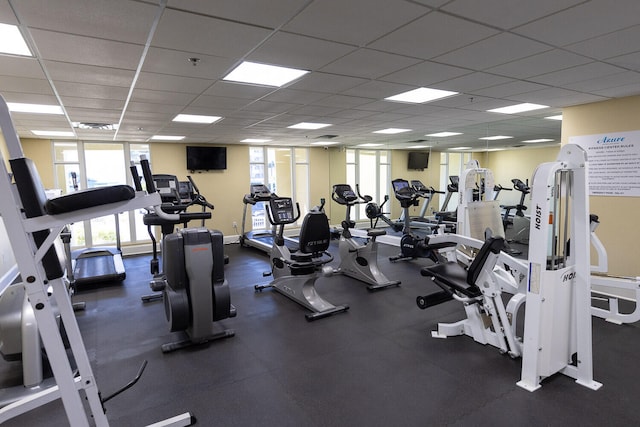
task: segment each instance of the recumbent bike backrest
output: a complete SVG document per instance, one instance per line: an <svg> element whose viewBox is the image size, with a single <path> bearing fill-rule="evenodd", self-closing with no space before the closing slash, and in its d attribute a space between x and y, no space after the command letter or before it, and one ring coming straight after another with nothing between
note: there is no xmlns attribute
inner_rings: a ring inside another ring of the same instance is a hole
<svg viewBox="0 0 640 427"><path fill-rule="evenodd" d="M300 231L299 242L299 251L305 254L318 254L328 250L331 236L328 219L325 213L321 211L310 211L305 217Z"/></svg>

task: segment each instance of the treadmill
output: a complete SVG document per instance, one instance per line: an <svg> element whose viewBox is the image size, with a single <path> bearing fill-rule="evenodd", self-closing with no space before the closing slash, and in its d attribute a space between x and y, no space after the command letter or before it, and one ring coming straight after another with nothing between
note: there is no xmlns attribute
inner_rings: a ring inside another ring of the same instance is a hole
<svg viewBox="0 0 640 427"><path fill-rule="evenodd" d="M71 252L72 264L72 268L68 274L70 283L75 287L94 284L106 283L110 282L117 283L124 281L126 277L126 273L122 257L120 235L120 231L118 214L115 214L116 240L116 246L93 247L89 248L81 249Z"/></svg>
<svg viewBox="0 0 640 427"><path fill-rule="evenodd" d="M246 231L247 211L260 202L268 202L273 199L278 198L276 194L271 192L265 184L251 184L250 189L250 193L244 195L243 200L244 205L241 228L240 245L246 247L253 247L269 254L274 243L274 238L276 234L275 226L272 226L271 229ZM292 251L297 251L298 246L298 242L294 239L285 236L285 245ZM265 210L265 222L267 217Z"/></svg>

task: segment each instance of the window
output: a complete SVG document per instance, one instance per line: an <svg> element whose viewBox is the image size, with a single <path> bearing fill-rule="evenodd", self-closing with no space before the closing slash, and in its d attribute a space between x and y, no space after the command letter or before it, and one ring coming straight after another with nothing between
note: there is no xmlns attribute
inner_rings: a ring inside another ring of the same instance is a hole
<svg viewBox="0 0 640 427"><path fill-rule="evenodd" d="M250 169L250 178L251 184L265 184L270 191L279 195L292 197L300 206L302 217L309 209L309 177L308 173L309 167L309 150L305 148L259 147L249 147ZM251 206L252 230L261 230L271 228L266 216L264 201Z"/></svg>
<svg viewBox="0 0 640 427"><path fill-rule="evenodd" d="M461 172L465 169L465 164L471 160L471 153L446 153L442 152L440 158L440 191L447 192L447 187L450 183L449 176L460 176ZM440 211L450 211L455 210L458 204L458 192L452 194L448 204L440 207Z"/></svg>
<svg viewBox="0 0 640 427"><path fill-rule="evenodd" d="M54 162L55 184L65 194L82 189L111 185L132 183L128 165L132 162L139 164L139 156L144 153L149 159L149 144L136 144L105 142L76 142L52 141ZM149 241L147 228L143 223L142 218L144 211L138 212L125 212L118 215L98 218L70 225L72 236L71 246L76 247L102 245L116 244L116 233L119 233L121 242L135 243L141 241Z"/></svg>
<svg viewBox="0 0 640 427"><path fill-rule="evenodd" d="M358 186L361 194L371 196L373 201L377 203L381 202L385 195L389 194L388 192L390 185L390 154L388 150L369 150L347 149L346 154L346 169L347 183L352 186L355 191ZM367 219L365 212L366 204L360 204L357 209L354 209L355 217L353 220L362 220Z"/></svg>

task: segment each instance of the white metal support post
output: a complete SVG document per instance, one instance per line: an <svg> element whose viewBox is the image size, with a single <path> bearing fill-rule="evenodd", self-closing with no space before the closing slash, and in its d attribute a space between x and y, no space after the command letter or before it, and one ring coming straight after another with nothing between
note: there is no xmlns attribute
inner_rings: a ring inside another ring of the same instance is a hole
<svg viewBox="0 0 640 427"><path fill-rule="evenodd" d="M591 300L590 280L589 209L587 178L588 165L586 153L578 146L570 144L563 146L556 162L543 163L534 171L532 194L532 223L530 229L529 272L526 302L523 350L522 375L518 385L530 391L538 390L541 380L558 372L574 378L581 385L596 390L602 385L593 380ZM573 354L577 355L576 364L572 364Z"/></svg>

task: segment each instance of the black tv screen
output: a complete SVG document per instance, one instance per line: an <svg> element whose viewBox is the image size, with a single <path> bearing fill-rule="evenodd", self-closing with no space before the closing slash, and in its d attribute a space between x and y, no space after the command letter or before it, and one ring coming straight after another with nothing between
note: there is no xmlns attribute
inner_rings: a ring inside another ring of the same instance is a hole
<svg viewBox="0 0 640 427"><path fill-rule="evenodd" d="M408 152L408 170L422 170L428 168L429 154L428 152Z"/></svg>
<svg viewBox="0 0 640 427"><path fill-rule="evenodd" d="M186 159L187 169L191 171L202 170L223 170L227 168L226 147L193 146L186 146Z"/></svg>

